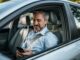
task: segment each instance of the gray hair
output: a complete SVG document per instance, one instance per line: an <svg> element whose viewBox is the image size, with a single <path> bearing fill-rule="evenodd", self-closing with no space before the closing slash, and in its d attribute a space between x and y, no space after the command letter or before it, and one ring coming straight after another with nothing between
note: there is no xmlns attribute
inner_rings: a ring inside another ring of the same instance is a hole
<svg viewBox="0 0 80 60"><path fill-rule="evenodd" d="M34 11L33 14L34 15L38 13L42 13L44 17L44 20L48 21L49 17L49 14L47 12L43 11L39 10L41 11Z"/></svg>

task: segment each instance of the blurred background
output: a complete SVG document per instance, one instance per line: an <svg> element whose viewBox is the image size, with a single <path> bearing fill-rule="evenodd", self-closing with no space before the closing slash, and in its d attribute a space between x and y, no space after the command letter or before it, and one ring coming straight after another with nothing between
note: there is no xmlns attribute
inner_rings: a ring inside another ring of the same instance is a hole
<svg viewBox="0 0 80 60"><path fill-rule="evenodd" d="M80 3L80 0L61 0L64 1L70 1L78 3ZM0 0L0 3L2 3L10 0Z"/></svg>
<svg viewBox="0 0 80 60"><path fill-rule="evenodd" d="M78 3L80 3L80 0L62 0L65 1L70 1ZM0 3L2 3L10 0L0 0Z"/></svg>
<svg viewBox="0 0 80 60"><path fill-rule="evenodd" d="M7 1L10 1L8 0L0 0L0 3Z"/></svg>

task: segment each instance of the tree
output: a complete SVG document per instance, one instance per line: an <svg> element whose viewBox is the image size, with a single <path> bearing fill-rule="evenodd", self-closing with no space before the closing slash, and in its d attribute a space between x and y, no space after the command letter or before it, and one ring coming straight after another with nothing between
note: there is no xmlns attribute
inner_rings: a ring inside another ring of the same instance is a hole
<svg viewBox="0 0 80 60"><path fill-rule="evenodd" d="M0 4L1 3L9 0L0 0Z"/></svg>
<svg viewBox="0 0 80 60"><path fill-rule="evenodd" d="M80 0L69 0L75 2L80 3Z"/></svg>

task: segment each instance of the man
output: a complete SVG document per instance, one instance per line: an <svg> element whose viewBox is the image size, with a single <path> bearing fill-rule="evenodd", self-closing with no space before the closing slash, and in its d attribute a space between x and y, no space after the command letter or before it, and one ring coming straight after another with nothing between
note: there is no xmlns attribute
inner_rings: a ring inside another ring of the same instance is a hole
<svg viewBox="0 0 80 60"><path fill-rule="evenodd" d="M45 50L52 47L56 46L58 42L58 38L52 33L48 30L47 25L49 16L48 15L48 14L42 11L35 11L33 14L33 27L34 29L33 30L29 32L28 36L26 38L25 42L22 43L21 47L24 48L24 52L22 52L16 51L16 56L26 56L24 55L28 56L32 56L30 55L35 54ZM41 36L34 40L34 36L35 37L39 35L41 35Z"/></svg>

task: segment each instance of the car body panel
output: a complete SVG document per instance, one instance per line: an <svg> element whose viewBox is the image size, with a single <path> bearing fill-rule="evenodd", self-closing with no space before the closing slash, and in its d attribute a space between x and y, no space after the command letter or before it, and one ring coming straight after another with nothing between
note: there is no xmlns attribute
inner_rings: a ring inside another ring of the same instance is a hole
<svg viewBox="0 0 80 60"><path fill-rule="evenodd" d="M0 14L1 12L0 16L0 20L6 16L10 14L20 8L33 2L37 1L39 0L32 0L26 1L22 0L18 1L11 0L13 1L10 1L0 4ZM3 8L4 10L2 10ZM16 3L15 4L15 2L16 2ZM7 10L5 10L5 9L6 9Z"/></svg>

